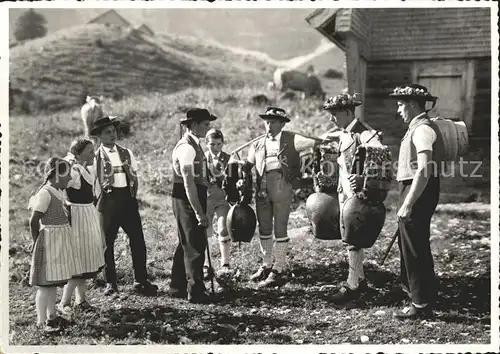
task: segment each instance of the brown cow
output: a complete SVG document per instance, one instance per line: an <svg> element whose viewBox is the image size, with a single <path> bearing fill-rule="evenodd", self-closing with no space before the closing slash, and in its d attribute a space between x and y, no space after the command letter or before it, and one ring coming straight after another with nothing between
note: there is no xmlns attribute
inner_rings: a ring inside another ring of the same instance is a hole
<svg viewBox="0 0 500 354"><path fill-rule="evenodd" d="M318 78L314 73L314 69L310 66L306 73L297 70L280 68L275 71L273 77L273 82L268 82L268 88L272 89L276 89L284 92L288 90L303 91L303 98L316 97L321 99L325 99L325 94L322 88L320 80Z"/></svg>

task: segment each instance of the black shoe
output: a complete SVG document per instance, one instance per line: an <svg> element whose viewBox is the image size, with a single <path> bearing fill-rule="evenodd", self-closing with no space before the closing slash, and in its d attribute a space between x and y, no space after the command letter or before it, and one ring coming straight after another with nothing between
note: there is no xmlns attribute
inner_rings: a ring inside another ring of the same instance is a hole
<svg viewBox="0 0 500 354"><path fill-rule="evenodd" d="M355 289L351 289L346 285L342 286L337 292L330 297L330 299L333 303L338 304L342 304L358 299L362 293L363 287L366 287L366 285L362 287L361 284Z"/></svg>
<svg viewBox="0 0 500 354"><path fill-rule="evenodd" d="M87 302L88 301L82 301L84 302L75 305L74 307L75 311L80 312L91 312L95 310L96 309Z"/></svg>
<svg viewBox="0 0 500 354"><path fill-rule="evenodd" d="M143 283L135 283L134 286L134 291L139 294L147 296L157 296L158 288L158 286L147 281Z"/></svg>
<svg viewBox="0 0 500 354"><path fill-rule="evenodd" d="M104 295L107 296L109 296L114 295L118 293L118 290L117 285L111 284L112 283L107 283L106 287L104 291Z"/></svg>
<svg viewBox="0 0 500 354"><path fill-rule="evenodd" d="M203 292L204 293L194 294L189 294L188 297L188 302L195 304L207 304L211 302L211 299L209 295Z"/></svg>
<svg viewBox="0 0 500 354"><path fill-rule="evenodd" d="M267 267L263 265L255 272L255 273L250 276L250 280L255 282L263 280L267 278L271 272L272 267Z"/></svg>
<svg viewBox="0 0 500 354"><path fill-rule="evenodd" d="M274 270L271 270L267 278L258 284L258 288L270 288L283 285L286 283L286 279L282 272L279 272L273 269Z"/></svg>
<svg viewBox="0 0 500 354"><path fill-rule="evenodd" d="M417 319L426 319L434 317L432 309L429 305L423 308L421 308L415 307L412 303L409 307L405 307L405 308L394 313L394 317L401 320L406 320L406 319L410 320Z"/></svg>
<svg viewBox="0 0 500 354"><path fill-rule="evenodd" d="M360 293L366 292L366 291L370 290L370 288L366 279L361 279L363 280L359 281L358 288L356 289L358 289Z"/></svg>
<svg viewBox="0 0 500 354"><path fill-rule="evenodd" d="M229 287L233 284L235 279L235 275L231 268L226 264L222 266L222 267L217 273L215 277L215 278L221 287L225 288Z"/></svg>
<svg viewBox="0 0 500 354"><path fill-rule="evenodd" d="M168 295L174 298L182 299L186 299L188 295L187 296L187 291L183 291L176 288L170 287L168 291L167 290Z"/></svg>
<svg viewBox="0 0 500 354"><path fill-rule="evenodd" d="M69 325L69 321L60 316L56 316L55 318L51 319L47 319L45 325L45 331L47 332L51 332L58 331L68 326Z"/></svg>

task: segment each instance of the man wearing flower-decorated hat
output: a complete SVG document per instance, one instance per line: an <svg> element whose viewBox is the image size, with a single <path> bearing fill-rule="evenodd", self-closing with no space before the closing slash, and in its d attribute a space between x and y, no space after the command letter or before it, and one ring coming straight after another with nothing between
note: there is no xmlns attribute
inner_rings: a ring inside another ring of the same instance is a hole
<svg viewBox="0 0 500 354"><path fill-rule="evenodd" d="M357 147L362 144L369 143L374 146L382 146L379 135L366 124L355 119L355 108L362 104L357 95L351 95L347 93L342 93L328 99L323 106L323 109L329 112L331 121L335 124L334 128L327 132L322 146L330 146L330 149L323 150L333 150L333 157L337 156L338 172L336 176L324 176L320 173L317 177L316 188L317 192L323 190L327 193L333 193L332 187L337 189L340 211L340 218L342 227L343 206L345 201L354 195L359 188L362 177L351 173L352 160ZM338 305L346 305L358 299L368 288L363 269L364 249L354 244L347 243L349 269L346 284L341 286L339 290L330 297L331 301ZM357 123L361 124L365 130L361 132L355 132L354 125Z"/></svg>
<svg viewBox="0 0 500 354"><path fill-rule="evenodd" d="M283 130L286 123L291 121L283 109L276 107L268 107L265 113L258 116L265 121L266 135L251 145L246 159L243 163L243 170L249 173L255 165L256 171L256 208L263 265L249 278L253 281L259 282L258 287L272 287L282 285L286 282L285 269L289 240L287 229L294 188L300 183L301 171L300 151L316 146L317 140L307 138L295 133ZM276 245L273 253L274 243L272 236L273 231Z"/></svg>
<svg viewBox="0 0 500 354"><path fill-rule="evenodd" d="M444 145L442 136L436 125L430 120L426 106L426 102L436 102L437 98L431 95L426 87L415 84L396 87L389 96L397 101L397 114L408 126L408 130L401 141L398 164L397 176L400 192L399 209L397 215L400 232L398 242L401 260L401 279L403 288L410 296L412 304L394 314L397 319L407 319L431 317L437 293L437 285L430 245L430 222L439 200L440 181L439 177L441 163L444 158Z"/></svg>

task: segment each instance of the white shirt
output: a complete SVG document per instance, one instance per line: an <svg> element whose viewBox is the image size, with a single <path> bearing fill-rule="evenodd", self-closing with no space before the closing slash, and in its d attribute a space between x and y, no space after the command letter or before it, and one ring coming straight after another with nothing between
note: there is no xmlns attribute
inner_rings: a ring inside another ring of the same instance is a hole
<svg viewBox="0 0 500 354"><path fill-rule="evenodd" d="M96 170L93 165L87 167L87 171L82 165L76 163L72 166L71 173L72 178L68 184L67 188L72 188L77 190L81 190L81 177L83 177L87 183L93 187L92 190L94 195L98 195L98 185L97 181Z"/></svg>
<svg viewBox="0 0 500 354"><path fill-rule="evenodd" d="M123 165L116 147L116 145L111 148L108 148L103 145L103 149L107 156L108 156L114 171L114 182L112 186L116 188L122 188L127 187L126 175L122 167ZM131 164L131 168L135 173L138 169L138 166L133 154L129 149L126 150L130 153Z"/></svg>
<svg viewBox="0 0 500 354"><path fill-rule="evenodd" d="M266 171L269 171L281 168L281 164L278 155L280 148L280 140L282 133L281 131L273 138L269 137L271 136L266 136L265 140L266 158L266 168L265 166Z"/></svg>
<svg viewBox="0 0 500 354"><path fill-rule="evenodd" d="M51 201L51 195L47 189L50 189L53 194L64 203L67 201L63 192L49 185L45 185L37 194L30 198L28 208L38 212L45 213L48 209L49 205Z"/></svg>
<svg viewBox="0 0 500 354"><path fill-rule="evenodd" d="M437 135L435 131L430 126L426 125L420 125L414 130L412 137L412 141L415 146L417 153L424 151L433 151L432 144L437 140ZM414 117L410 123L410 127L414 121L427 114L424 112Z"/></svg>
<svg viewBox="0 0 500 354"><path fill-rule="evenodd" d="M437 140L437 135L435 131L430 126L426 125L419 125L415 130L412 137L412 140L416 148L417 153L424 151L433 151L433 143Z"/></svg>
<svg viewBox="0 0 500 354"><path fill-rule="evenodd" d="M196 151L191 145L187 144L182 144L175 148L172 154L172 160L174 161L178 160L181 168L185 166L193 166L196 155ZM199 143L199 138L194 135L190 133L185 133L185 135L189 135L198 145Z"/></svg>
<svg viewBox="0 0 500 354"><path fill-rule="evenodd" d="M217 153L219 154L214 154L211 152L209 152L209 153L211 157L214 162L214 164L218 162L219 162L221 154L221 152Z"/></svg>

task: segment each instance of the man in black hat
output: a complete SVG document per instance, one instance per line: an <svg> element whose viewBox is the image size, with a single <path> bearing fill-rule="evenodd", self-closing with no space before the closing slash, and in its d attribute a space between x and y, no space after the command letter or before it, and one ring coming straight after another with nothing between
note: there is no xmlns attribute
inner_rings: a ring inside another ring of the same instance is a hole
<svg viewBox="0 0 500 354"><path fill-rule="evenodd" d="M137 164L132 152L128 149L116 144L118 134L117 129L119 122L113 117L105 117L95 121L91 134L98 137L102 143L96 151L95 166L101 192L98 199L97 208L101 215L101 223L106 242L105 255L105 265L104 274L107 285L104 294L112 295L118 292L115 262L114 257L114 245L120 226L129 237L135 278L134 291L144 295L156 296L158 287L147 280L146 261L146 249L140 214L136 197L138 187L137 170Z"/></svg>
<svg viewBox="0 0 500 354"><path fill-rule="evenodd" d="M397 214L400 234L398 241L401 258L401 277L403 290L408 293L412 301L411 305L395 313L394 316L399 319L425 318L433 316L432 309L437 293L437 282L434 271L434 265L430 245L430 221L439 201L440 180L439 176L441 164L444 158L444 145L442 136L436 125L430 120L426 108L426 102L431 101L435 103L437 97L432 96L426 87L415 84L395 88L390 97L396 99L398 107L397 114L409 127L401 142L396 180L399 182L400 193L399 210Z"/></svg>
<svg viewBox="0 0 500 354"><path fill-rule="evenodd" d="M174 213L177 223L179 243L174 254L171 275L170 294L175 297L186 298L193 303L205 303L209 301L204 283L203 267L205 259L205 252L207 245L206 230L208 226L207 209L207 191L208 187L207 166L205 155L199 143L199 138L205 136L210 127L210 122L216 119L207 109L194 108L187 111L186 117L181 120L181 125L186 128L186 132L174 147L172 155L173 165L173 178L172 201Z"/></svg>
<svg viewBox="0 0 500 354"><path fill-rule="evenodd" d="M266 135L252 144L243 168L248 174L255 165L257 178L256 197L256 207L263 264L250 278L253 281L260 281L258 287L272 287L283 284L286 280L284 275L289 239L287 232L288 221L293 197L293 189L299 186L301 174L301 164L299 151L316 146L317 140L306 138L292 132L282 130L286 123L290 121L285 111L277 107L268 107L265 113L258 115L265 120ZM273 240L272 236L273 230L276 243L275 253L273 251Z"/></svg>

